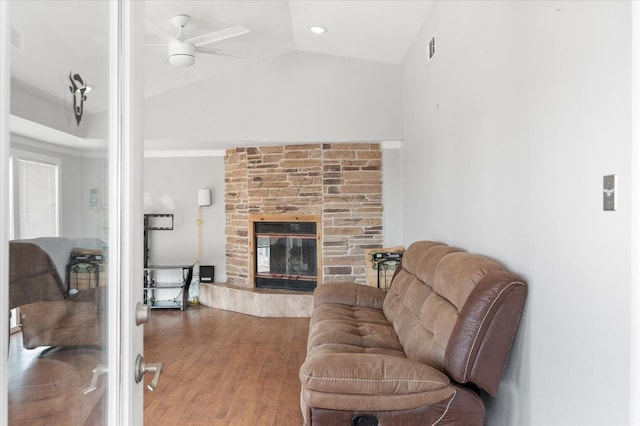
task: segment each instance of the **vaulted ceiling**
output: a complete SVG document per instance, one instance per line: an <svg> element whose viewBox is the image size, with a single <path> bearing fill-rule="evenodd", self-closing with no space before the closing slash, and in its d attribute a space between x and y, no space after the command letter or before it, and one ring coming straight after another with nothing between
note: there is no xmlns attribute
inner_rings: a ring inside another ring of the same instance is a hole
<svg viewBox="0 0 640 426"><path fill-rule="evenodd" d="M249 67L261 61L296 50L394 64L400 64L430 10L434 0L309 0L276 1L272 0L187 1L145 0L145 15L149 24L169 34L177 34L169 19L181 13L191 17L185 31L187 38L239 25L249 28L250 33L214 43L211 47L247 52L245 59L196 53L196 63L189 67L175 67L166 62L167 51L165 47L145 46L145 96L152 96L245 67ZM69 74L78 72L94 90L85 106L88 113L94 113L107 105L106 90L99 90L108 86L108 1L68 1L32 0L28 1L13 1L11 10L12 42L11 67L13 82L54 100L69 99ZM148 44L161 44L162 40L148 30L144 42ZM313 24L325 27L328 31L320 36L308 30Z"/></svg>
<svg viewBox="0 0 640 426"><path fill-rule="evenodd" d="M215 47L241 50L250 53L246 58L241 59L210 55L198 55L194 66L186 68L177 68L164 63L167 51L163 48L147 48L147 95L151 95L220 73L227 72L238 67L248 66L257 61L294 50L320 53L395 64L401 63L408 48L423 22L433 2L429 1L366 1L362 0L340 1L317 0L313 1L257 1L149 1L145 2L147 19L170 34L175 34L176 30L168 20L176 14L186 14L193 17L185 29L188 37L243 24L251 32L247 34L216 43ZM313 34L308 28L315 25L325 27L328 31L322 35Z"/></svg>

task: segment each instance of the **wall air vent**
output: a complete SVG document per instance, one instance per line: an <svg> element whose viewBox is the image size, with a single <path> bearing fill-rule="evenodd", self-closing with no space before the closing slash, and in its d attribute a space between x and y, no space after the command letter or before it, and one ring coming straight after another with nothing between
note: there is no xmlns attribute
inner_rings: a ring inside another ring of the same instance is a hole
<svg viewBox="0 0 640 426"><path fill-rule="evenodd" d="M434 34L429 41L428 46L428 55L427 57L428 61L426 62L430 63L432 61L436 54L436 38L435 34Z"/></svg>

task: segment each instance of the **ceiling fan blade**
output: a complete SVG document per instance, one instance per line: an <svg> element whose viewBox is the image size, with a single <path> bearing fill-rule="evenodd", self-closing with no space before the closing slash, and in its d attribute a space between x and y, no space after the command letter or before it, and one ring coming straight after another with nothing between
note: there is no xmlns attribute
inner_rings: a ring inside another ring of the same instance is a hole
<svg viewBox="0 0 640 426"><path fill-rule="evenodd" d="M242 35L247 33L250 31L246 27L239 25L233 27L205 34L188 39L187 41L193 43L197 47L199 47L211 43Z"/></svg>
<svg viewBox="0 0 640 426"><path fill-rule="evenodd" d="M232 57L236 58L240 58L242 59L248 57L250 53L242 51L231 49L221 49L210 47L196 47L196 52L208 54L212 54L216 55Z"/></svg>
<svg viewBox="0 0 640 426"><path fill-rule="evenodd" d="M177 43L178 41L176 38L168 34L150 21L149 20L145 20L145 26L148 32L157 36L169 43Z"/></svg>

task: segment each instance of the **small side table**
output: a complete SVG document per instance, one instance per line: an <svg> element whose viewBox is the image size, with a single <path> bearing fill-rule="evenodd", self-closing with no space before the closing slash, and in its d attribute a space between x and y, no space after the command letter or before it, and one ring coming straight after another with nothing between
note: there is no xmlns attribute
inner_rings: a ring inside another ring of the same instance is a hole
<svg viewBox="0 0 640 426"><path fill-rule="evenodd" d="M389 288L388 284L389 282L387 275L387 271L393 270L394 272L398 265L401 259L402 254L398 252L382 252L378 253L374 253L374 259L373 259L376 264L377 274L377 288L381 288L387 292ZM381 270L383 273L384 283L383 287L381 287Z"/></svg>

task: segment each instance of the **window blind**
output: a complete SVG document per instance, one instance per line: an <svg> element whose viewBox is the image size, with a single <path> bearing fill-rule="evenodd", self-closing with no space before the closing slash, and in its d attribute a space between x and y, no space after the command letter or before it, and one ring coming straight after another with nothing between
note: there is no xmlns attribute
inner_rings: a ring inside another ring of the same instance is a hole
<svg viewBox="0 0 640 426"><path fill-rule="evenodd" d="M23 239L50 236L58 236L58 165L24 158L17 158L18 180L17 184L18 198L19 238Z"/></svg>

